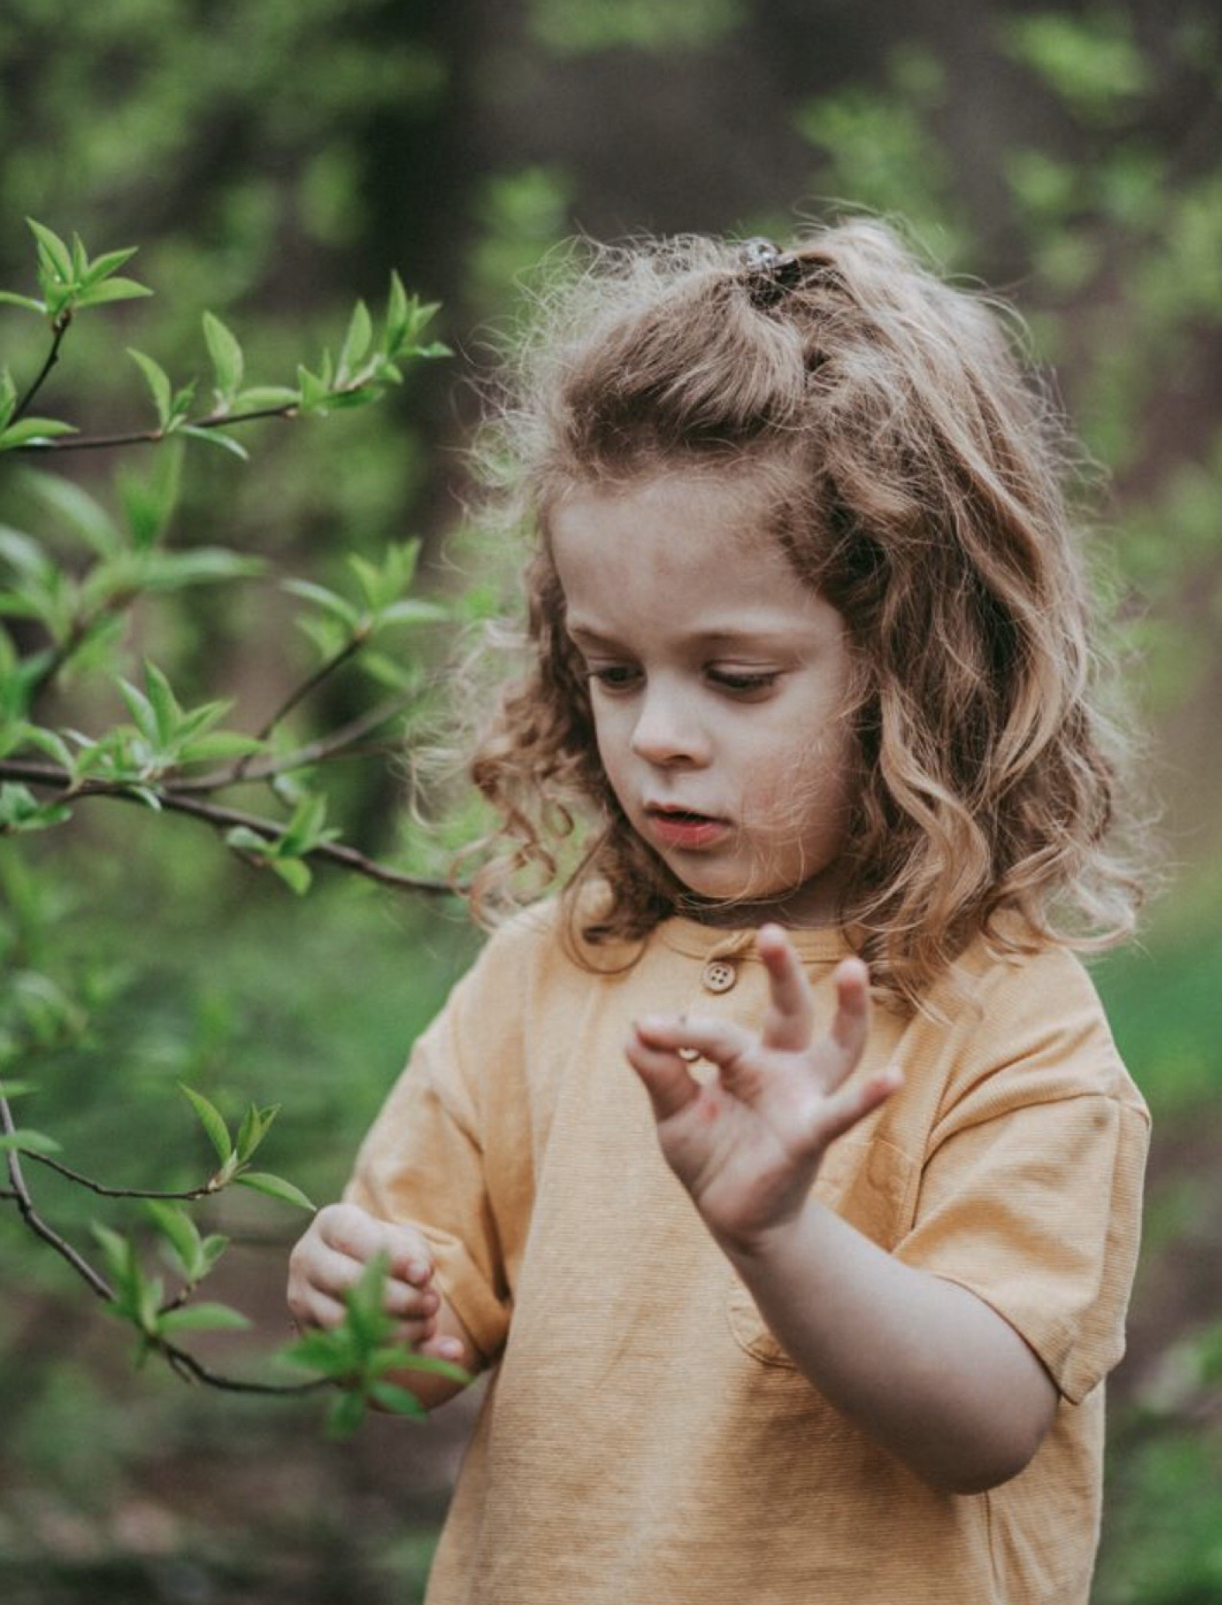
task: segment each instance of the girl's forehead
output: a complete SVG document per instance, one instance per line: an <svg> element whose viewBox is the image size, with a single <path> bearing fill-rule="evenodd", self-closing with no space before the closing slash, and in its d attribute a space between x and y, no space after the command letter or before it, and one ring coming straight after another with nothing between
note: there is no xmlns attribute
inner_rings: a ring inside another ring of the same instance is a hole
<svg viewBox="0 0 1222 1605"><path fill-rule="evenodd" d="M780 541L763 519L759 502L740 487L701 475L671 474L628 486L574 489L554 510L548 536L572 632L594 635L631 634L670 639L679 633L706 637L802 630L821 620L825 605L818 592L798 577Z"/></svg>
<svg viewBox="0 0 1222 1605"><path fill-rule="evenodd" d="M782 549L777 533L779 509L793 498L793 481L776 468L747 458L713 465L681 463L621 477L569 481L549 503L543 523L550 536L559 528L573 528L592 519L609 524L644 519L665 521L676 541L710 535L741 543L744 553L759 557Z"/></svg>

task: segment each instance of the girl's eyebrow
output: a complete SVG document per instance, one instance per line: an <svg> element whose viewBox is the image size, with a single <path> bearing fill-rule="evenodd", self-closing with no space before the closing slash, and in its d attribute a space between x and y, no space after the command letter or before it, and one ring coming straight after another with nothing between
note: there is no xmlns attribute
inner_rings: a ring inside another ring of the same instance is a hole
<svg viewBox="0 0 1222 1605"><path fill-rule="evenodd" d="M776 646L790 640L799 631L794 628L761 626L754 628L744 626L695 630L681 638L689 644L710 649L738 646ZM578 646L617 648L623 644L615 637L579 621L570 621L567 625L567 633Z"/></svg>

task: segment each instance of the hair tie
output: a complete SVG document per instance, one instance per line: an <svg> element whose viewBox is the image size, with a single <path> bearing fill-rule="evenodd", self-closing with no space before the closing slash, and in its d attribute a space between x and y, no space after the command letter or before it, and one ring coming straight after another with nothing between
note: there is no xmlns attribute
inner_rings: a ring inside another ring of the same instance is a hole
<svg viewBox="0 0 1222 1605"><path fill-rule="evenodd" d="M750 298L757 308L770 308L787 292L801 282L803 271L802 260L794 252L783 252L774 243L763 237L753 237L744 242L740 249L744 277Z"/></svg>

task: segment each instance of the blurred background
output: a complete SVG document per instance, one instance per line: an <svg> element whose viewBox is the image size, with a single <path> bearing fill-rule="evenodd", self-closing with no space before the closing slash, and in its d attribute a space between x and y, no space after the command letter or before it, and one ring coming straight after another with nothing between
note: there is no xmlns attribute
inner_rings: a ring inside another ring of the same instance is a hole
<svg viewBox="0 0 1222 1605"><path fill-rule="evenodd" d="M1102 477L1097 542L1101 581L1117 600L1151 746L1146 761L1168 873L1139 945L1094 965L1122 1049L1156 1114L1146 1239L1126 1359L1111 1388L1110 1483L1096 1605L1215 1605L1222 1597L1222 1255L1222 903L1222 533L1222 21L1212 0L1142 0L1056 6L935 0L392 0L6 0L0 15L0 287L32 292L28 214L99 251L138 244L132 270L157 296L83 317L46 392L46 408L111 429L148 404L121 348L133 343L183 374L206 367L199 316L207 306L240 333L260 382L286 382L303 351L338 339L356 295L381 302L392 267L428 301L454 357L415 369L389 402L319 427L260 424L250 465L207 450L188 460L177 538L262 552L276 568L333 578L346 554L421 535L432 588L479 596L483 575L456 572L451 542L463 523L463 443L476 412L469 377L512 317L523 273L563 237L705 230L784 236L795 221L864 208L900 217L946 270L985 281L1017 304ZM324 875L304 903L235 862L191 823L96 811L36 845L0 838L0 955L9 963L18 937L46 975L69 974L88 1029L46 1035L30 1122L53 1128L78 1168L134 1187L194 1179L208 1163L173 1083L186 1079L228 1110L248 1099L284 1105L266 1160L320 1199L331 1197L408 1046L475 948L461 908ZM132 1370L128 1336L8 1215L0 1216L0 1595L12 1604L413 1601L420 1589L469 1411L462 1403L426 1426L375 1421L349 1441L325 1438L319 1404L240 1399L184 1385L158 1365ZM162 657L199 688L238 699L231 722L254 730L302 670L283 598L272 586L210 591L149 618ZM215 1215L238 1242L222 1269L223 1293L256 1318L253 1335L216 1344L229 1370L282 1341L284 1258L301 1221L247 1197ZM367 763L344 775L337 807L366 850L411 856L399 764ZM0 358L28 377L46 349L35 319L0 306ZM75 1191L38 1176L41 1200L75 1231L91 1212ZM72 469L103 500L111 465L83 453ZM443 632L412 647L426 668L446 650Z"/></svg>

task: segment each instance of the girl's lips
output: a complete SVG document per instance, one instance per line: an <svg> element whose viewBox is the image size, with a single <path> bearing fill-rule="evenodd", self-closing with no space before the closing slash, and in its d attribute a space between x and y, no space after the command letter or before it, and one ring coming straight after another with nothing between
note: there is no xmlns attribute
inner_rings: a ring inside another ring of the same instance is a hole
<svg viewBox="0 0 1222 1605"><path fill-rule="evenodd" d="M659 845L675 848L697 849L712 846L726 835L730 828L726 821L689 811L647 808L645 812L650 834Z"/></svg>

